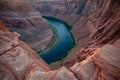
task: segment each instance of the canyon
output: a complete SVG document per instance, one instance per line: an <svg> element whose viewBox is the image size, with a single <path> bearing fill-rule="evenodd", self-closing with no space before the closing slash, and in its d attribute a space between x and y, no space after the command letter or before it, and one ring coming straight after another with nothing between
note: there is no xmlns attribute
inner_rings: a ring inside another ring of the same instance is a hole
<svg viewBox="0 0 120 80"><path fill-rule="evenodd" d="M120 22L120 0L73 0L69 4L65 4L67 0L58 1L60 2L55 1L48 3L48 2L44 4L36 0L32 3L30 2L34 0L1 0L0 3L0 30L0 80L119 80L120 78ZM48 65L34 50L38 50L38 49L46 47L52 39L52 37L55 35L45 19L40 16L44 14L57 17L66 21L74 27L72 33L75 39L76 43L74 47L66 57L59 61ZM44 8L46 6L53 6L46 12ZM65 7L68 6L69 8Z"/></svg>

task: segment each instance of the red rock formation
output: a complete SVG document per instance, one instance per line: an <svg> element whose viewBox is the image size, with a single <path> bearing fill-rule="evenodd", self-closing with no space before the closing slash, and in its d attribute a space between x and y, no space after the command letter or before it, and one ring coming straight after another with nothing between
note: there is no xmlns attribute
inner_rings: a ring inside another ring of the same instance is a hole
<svg viewBox="0 0 120 80"><path fill-rule="evenodd" d="M27 74L28 74L31 69L46 71L50 71L51 70L49 66L41 59L39 57L36 52L31 49L28 45L18 39L18 37L21 35L17 34L19 33L13 32L12 33L8 31L3 32L4 30L4 28L2 28L0 31L0 68L1 66L0 71L0 80L23 80ZM5 25L2 26L4 27Z"/></svg>
<svg viewBox="0 0 120 80"><path fill-rule="evenodd" d="M12 33L8 31L7 32L3 32L4 28L2 28L0 31L0 68L0 80L119 80L120 76L120 54L120 46L115 43L120 44L118 39L113 45L108 44L102 47L97 49L94 53L94 54L90 56L81 62L76 63L75 65L68 69L64 67L61 68L57 70L52 70L43 60L38 57L37 53L36 53L26 44L18 39L18 38L20 35L16 33ZM2 26L4 27L4 25Z"/></svg>
<svg viewBox="0 0 120 80"><path fill-rule="evenodd" d="M120 4L119 0L102 0L104 1L96 0L89 0L85 8L82 13L82 16L76 24L76 31L80 27L82 26L86 28L90 28L92 36L90 42L87 47L80 51L77 55L78 58L77 63L75 63L72 67L68 68L63 67L57 70L52 69L40 58L39 57L36 52L35 52L26 44L18 39L19 35L18 33L14 32L9 32L2 21L1 19L0 22L0 80L119 80L120 78L120 38L119 32L120 30L120 23L119 19L120 9ZM75 33L80 33L79 31ZM80 37L78 36L77 40ZM74 60L72 64L75 62Z"/></svg>
<svg viewBox="0 0 120 80"><path fill-rule="evenodd" d="M91 55L95 50L96 49L108 43L112 43L116 40L120 38L120 20L120 1L118 0L88 0L80 16L75 15L71 15L67 17L61 17L74 25L73 29L73 33L77 42L77 46L75 46L75 47L70 54L71 55L67 57L63 64L64 65L69 65L67 64L73 65L75 63L76 59L76 57L78 57L78 60L82 61L83 60L89 55ZM73 55L78 55L80 56L76 56L74 59L73 56ZM77 22L74 22L75 21ZM86 48L83 48L84 47Z"/></svg>
<svg viewBox="0 0 120 80"><path fill-rule="evenodd" d="M15 31L21 34L22 35L21 39L30 45L32 48L37 50L47 46L46 45L51 41L53 34L53 33L51 29L47 23L45 19L42 18L40 13L35 10L26 0L1 0L0 3L0 17L4 19L5 21L9 26L10 31ZM31 43L32 42L34 43Z"/></svg>
<svg viewBox="0 0 120 80"><path fill-rule="evenodd" d="M72 68L72 69L78 76L81 80L119 80L120 76L120 66L119 62L120 60L118 57L120 57L120 48L118 48L118 47L108 44L106 45L101 48L97 49L97 51L91 56L84 60L79 64L77 64L78 67L75 66L75 64Z"/></svg>
<svg viewBox="0 0 120 80"><path fill-rule="evenodd" d="M1 65L0 72L0 79L3 80L42 80L119 80L120 76L120 63L119 65L120 57L120 48L117 47L120 47L120 46L106 45L101 48L97 49L97 51L91 56L81 62L76 63L74 66L69 69L68 69L64 67L57 70L51 71L49 70L51 70L45 62L38 57L38 56L29 46L22 42L18 40L18 34L9 32L2 32L1 30L0 37L1 37L0 42L1 43L0 48L0 67Z"/></svg>
<svg viewBox="0 0 120 80"><path fill-rule="evenodd" d="M55 14L56 16L65 20L69 23L73 25L73 34L77 43L77 45L72 49L70 53L66 58L59 62L55 63L55 65L53 64L51 65L55 66L59 64L60 64L59 66L63 65L66 66L70 66L74 64L76 60L76 57L80 57L78 59L81 61L85 59L87 56L92 54L97 48L102 46L107 43L112 43L119 38L120 30L120 18L119 20L120 12L120 1L118 0L82 0L73 0L74 2L70 4L70 10L74 11L70 14L65 14L65 7L64 2L68 0L59 1L46 1L46 5L47 3L47 2L49 3L48 6L51 6L51 11L47 12L47 10L45 9L42 11L45 5L45 4L41 4L45 2L43 1L36 1L34 5L38 9L36 10L41 11L42 14L54 15ZM83 4L84 3L85 3L85 7L84 5L83 9L80 14L76 14L76 9L77 11L80 7L78 5L82 6ZM57 14L54 10L56 7L58 10L58 12ZM88 43L89 47L86 47L87 45ZM59 12L63 12L61 13L59 13ZM82 49L84 47L86 48ZM68 3L69 5L69 0ZM80 56L77 56L78 55Z"/></svg>
<svg viewBox="0 0 120 80"><path fill-rule="evenodd" d="M91 0L87 2L86 6L82 12L82 15L78 23L77 21L78 27L80 26L85 27L89 27L89 28L91 35L91 40L89 40L88 45L86 48L80 49L82 50L78 52L79 58L77 59L82 60L83 60L89 55L93 54L95 49L100 47L108 43L110 43L110 44L114 42L115 41L120 38L120 16L119 18L120 14L120 2L117 0L116 1L112 0L107 1L107 0L100 1L101 0Z"/></svg>

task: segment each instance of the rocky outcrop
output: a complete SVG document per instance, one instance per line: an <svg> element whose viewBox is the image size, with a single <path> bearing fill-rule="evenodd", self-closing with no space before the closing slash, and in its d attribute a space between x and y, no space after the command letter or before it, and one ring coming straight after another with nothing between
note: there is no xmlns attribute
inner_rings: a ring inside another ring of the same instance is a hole
<svg viewBox="0 0 120 80"><path fill-rule="evenodd" d="M76 71L73 71L83 80L119 80L120 76L119 71L120 71L119 66L120 68L120 64L116 64L120 61L120 59L117 58L120 57L119 50L120 52L120 48L117 47L109 44L106 45L101 48L97 49L97 50L94 54L83 61L79 64L78 63L79 67L75 67L71 68ZM114 67L113 65L114 63ZM82 78L81 76L82 74Z"/></svg>
<svg viewBox="0 0 120 80"><path fill-rule="evenodd" d="M24 0L1 0L0 3L1 4L0 9L1 9L0 12L0 17L4 19L7 24L8 26L9 24L9 30L11 31L15 31L21 34L23 36L20 39L24 41L29 44L32 48L37 50L42 48L46 46L51 40L53 35L53 33L51 29L48 25L45 19L42 18L40 13L35 10L29 3Z"/></svg>
<svg viewBox="0 0 120 80"><path fill-rule="evenodd" d="M73 58L72 60L70 55L67 60L64 61L64 65L71 64L69 65L73 65L75 63L76 59L77 56L79 58L76 60L80 61L85 60L88 55L92 55L96 49L103 46L108 43L111 44L116 41L116 40L120 38L119 34L120 34L120 26L119 22L120 22L119 18L120 12L120 4L119 0L113 1L115 0L88 0L84 8L81 13L81 15L74 25L73 30L74 28L74 34L76 39L78 43L77 47L74 48L72 53L70 54L73 54L72 57ZM77 55L76 56L74 59L73 56L73 55Z"/></svg>
<svg viewBox="0 0 120 80"><path fill-rule="evenodd" d="M20 36L18 33L12 32L4 31L4 29L1 29L0 32L0 38L1 36L0 43L1 43L0 48L0 79L3 80L108 80L119 80L120 76L120 63L119 65L120 59L120 47L119 45L115 45L116 43L120 44L119 41L119 40L114 43L114 45L112 45L108 44L102 47L97 49L94 53L94 54L90 56L81 62L76 63L75 65L68 69L64 67L61 68L57 70L52 70L43 60L38 57L37 53L36 53L26 44L18 39L19 35Z"/></svg>
<svg viewBox="0 0 120 80"><path fill-rule="evenodd" d="M119 18L120 12L120 2L117 0L115 1L111 0L107 1L107 0L102 2L102 1L97 0L100 2L98 3L95 1L88 1L86 5L87 5L82 13L83 14L82 19L83 17L82 21L86 21L87 20L86 24L84 24L84 25L89 27L90 29L91 34L90 38L91 36L91 41L89 42L87 47L81 50L78 54L80 56L85 56L83 57L78 57L83 59L80 60L84 60L87 56L93 54L89 52L95 51L90 48L94 49L98 48L108 43L111 44L116 41L116 40L120 38L119 33L120 33L120 29L119 25L120 26L119 22L120 22ZM94 5L97 4L99 5ZM94 7L91 6L93 5Z"/></svg>
<svg viewBox="0 0 120 80"><path fill-rule="evenodd" d="M0 31L0 39L1 37L0 42L0 68L1 66L0 73L0 80L22 80L26 77L25 76L30 72L28 71L34 68L36 70L49 71L51 70L49 66L41 59L39 57L36 52L31 49L28 45L18 39L18 37L20 37L19 33L6 31L5 26L3 25L1 26L0 27L4 27ZM3 23L2 21L1 23Z"/></svg>
<svg viewBox="0 0 120 80"><path fill-rule="evenodd" d="M114 40L118 39L119 37L118 35L120 31L120 28L118 26L120 25L119 23L120 19L119 21L120 9L120 4L119 0L113 1L114 0L106 1L108 0L102 1L104 2L98 0L99 2L98 4L97 1L87 1L89 2L85 5L89 5L84 9L83 14L83 15L87 15L89 17L86 17L90 20L88 22L87 20L87 25L90 27L91 31L93 34L91 36L93 40L94 38L94 40L96 43L96 45L104 44L114 42ZM94 10L90 8L93 6L92 5L94 6ZM88 13L85 12L88 11ZM99 5L94 5L97 4ZM89 9L90 11L87 10ZM93 2L95 3L92 3Z"/></svg>

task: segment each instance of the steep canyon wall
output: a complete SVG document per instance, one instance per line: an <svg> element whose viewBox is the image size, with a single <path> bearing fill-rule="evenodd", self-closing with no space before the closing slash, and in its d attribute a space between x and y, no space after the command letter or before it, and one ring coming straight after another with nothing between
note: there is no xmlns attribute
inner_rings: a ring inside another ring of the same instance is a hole
<svg viewBox="0 0 120 80"><path fill-rule="evenodd" d="M63 63L60 64L70 67L69 68L63 67L60 68L56 70L53 69L48 65L38 56L36 52L30 48L27 44L20 40L19 39L20 35L18 33L14 32L10 32L8 29L10 26L5 23L4 23L2 19L0 21L0 80L119 80L120 78L120 26L120 1L118 0L88 0L85 5L84 9L82 10L80 15L76 14L73 14L79 16L74 24L73 32L77 41L80 44L84 43L84 46L79 45L74 49L72 50L73 54L71 53ZM2 16L1 17L6 21L7 19ZM72 55L73 59L72 60L70 55ZM72 15L72 18L76 17ZM14 16L10 18L14 19ZM10 25L12 22L11 20Z"/></svg>

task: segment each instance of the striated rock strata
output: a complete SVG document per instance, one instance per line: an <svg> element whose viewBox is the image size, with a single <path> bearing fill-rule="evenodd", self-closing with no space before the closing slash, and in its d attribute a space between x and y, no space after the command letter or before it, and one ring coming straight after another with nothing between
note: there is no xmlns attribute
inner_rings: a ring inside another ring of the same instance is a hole
<svg viewBox="0 0 120 80"><path fill-rule="evenodd" d="M42 48L46 47L46 46L51 40L53 36L53 34L52 30L48 25L45 19L42 18L40 13L35 10L28 2L25 1L27 0L1 0L0 3L0 17L5 20L5 21L9 27L10 31L15 31L21 34L23 36L20 39L24 41L29 44L32 48L37 50Z"/></svg>
<svg viewBox="0 0 120 80"><path fill-rule="evenodd" d="M120 16L119 18L120 14L120 4L119 0L113 1L115 0L111 0L107 1L108 0L103 1L97 0L98 1L94 0L92 1L88 1L85 8L82 13L83 15L80 20L80 22L81 20L83 24L84 22L82 21L86 21L86 23L84 25L89 27L91 34L91 41L89 41L87 47L82 49L79 53L78 51L79 59L83 60L89 55L93 54L96 49L108 43L111 44L115 42L116 40L120 38ZM80 26L82 26L81 24ZM96 5L97 4L99 5Z"/></svg>
<svg viewBox="0 0 120 80"><path fill-rule="evenodd" d="M78 57L78 59L76 60L80 61L84 60L88 55L92 55L96 49L103 46L108 43L111 44L115 42L116 40L120 38L120 6L120 1L118 0L87 0L87 3L86 1L85 6L81 13L79 18L74 25L73 29L73 33L75 37L77 42L77 46L74 48L70 54L63 63L63 65L69 65L67 64L73 65L75 63L76 59L76 57ZM74 59L73 56L73 55L76 56ZM69 18L68 22L70 20ZM83 1L85 0L80 0ZM75 18L77 19L76 16ZM72 58L71 56L72 54Z"/></svg>
<svg viewBox="0 0 120 80"><path fill-rule="evenodd" d="M119 0L88 0L85 5L84 9L82 10L81 15L77 18L78 20L74 23L75 27L73 32L74 32L76 40L79 41L79 44L84 44L80 42L84 42L86 46L85 48L81 49L84 46L79 45L74 49L72 50L73 54L69 54L73 56L66 57L69 58L61 64L71 68L62 67L56 70L53 69L42 60L37 54L37 53L32 50L27 44L17 38L21 36L18 33L14 32L9 32L5 23L3 23L3 20L0 20L0 80L119 80L120 78L120 34L119 36L120 30L120 22L119 18L120 12L120 4ZM1 17L5 19L8 23L10 21L9 17L7 18L1 14ZM68 66L70 65L74 65L72 67ZM88 38L89 36L89 40L85 39L86 38ZM86 31L90 31L87 34ZM14 19L13 15L11 18ZM11 24L12 20L9 24ZM16 18L15 21L17 21ZM9 19L8 21L6 20ZM9 27L12 25L8 26Z"/></svg>
<svg viewBox="0 0 120 80"><path fill-rule="evenodd" d="M64 67L60 68L61 69L55 70L51 69L42 59L38 57L37 53L36 53L26 44L18 39L18 37L21 36L17 33L15 32L11 32L4 30L6 29L4 24L1 22L2 23L0 27L0 49L0 80L119 80L120 76L120 54L120 48L119 43L120 45L120 40L117 40L113 45L109 44L102 46L104 47L99 48L95 51L93 55L90 56L81 62L77 62L75 65L68 69Z"/></svg>

